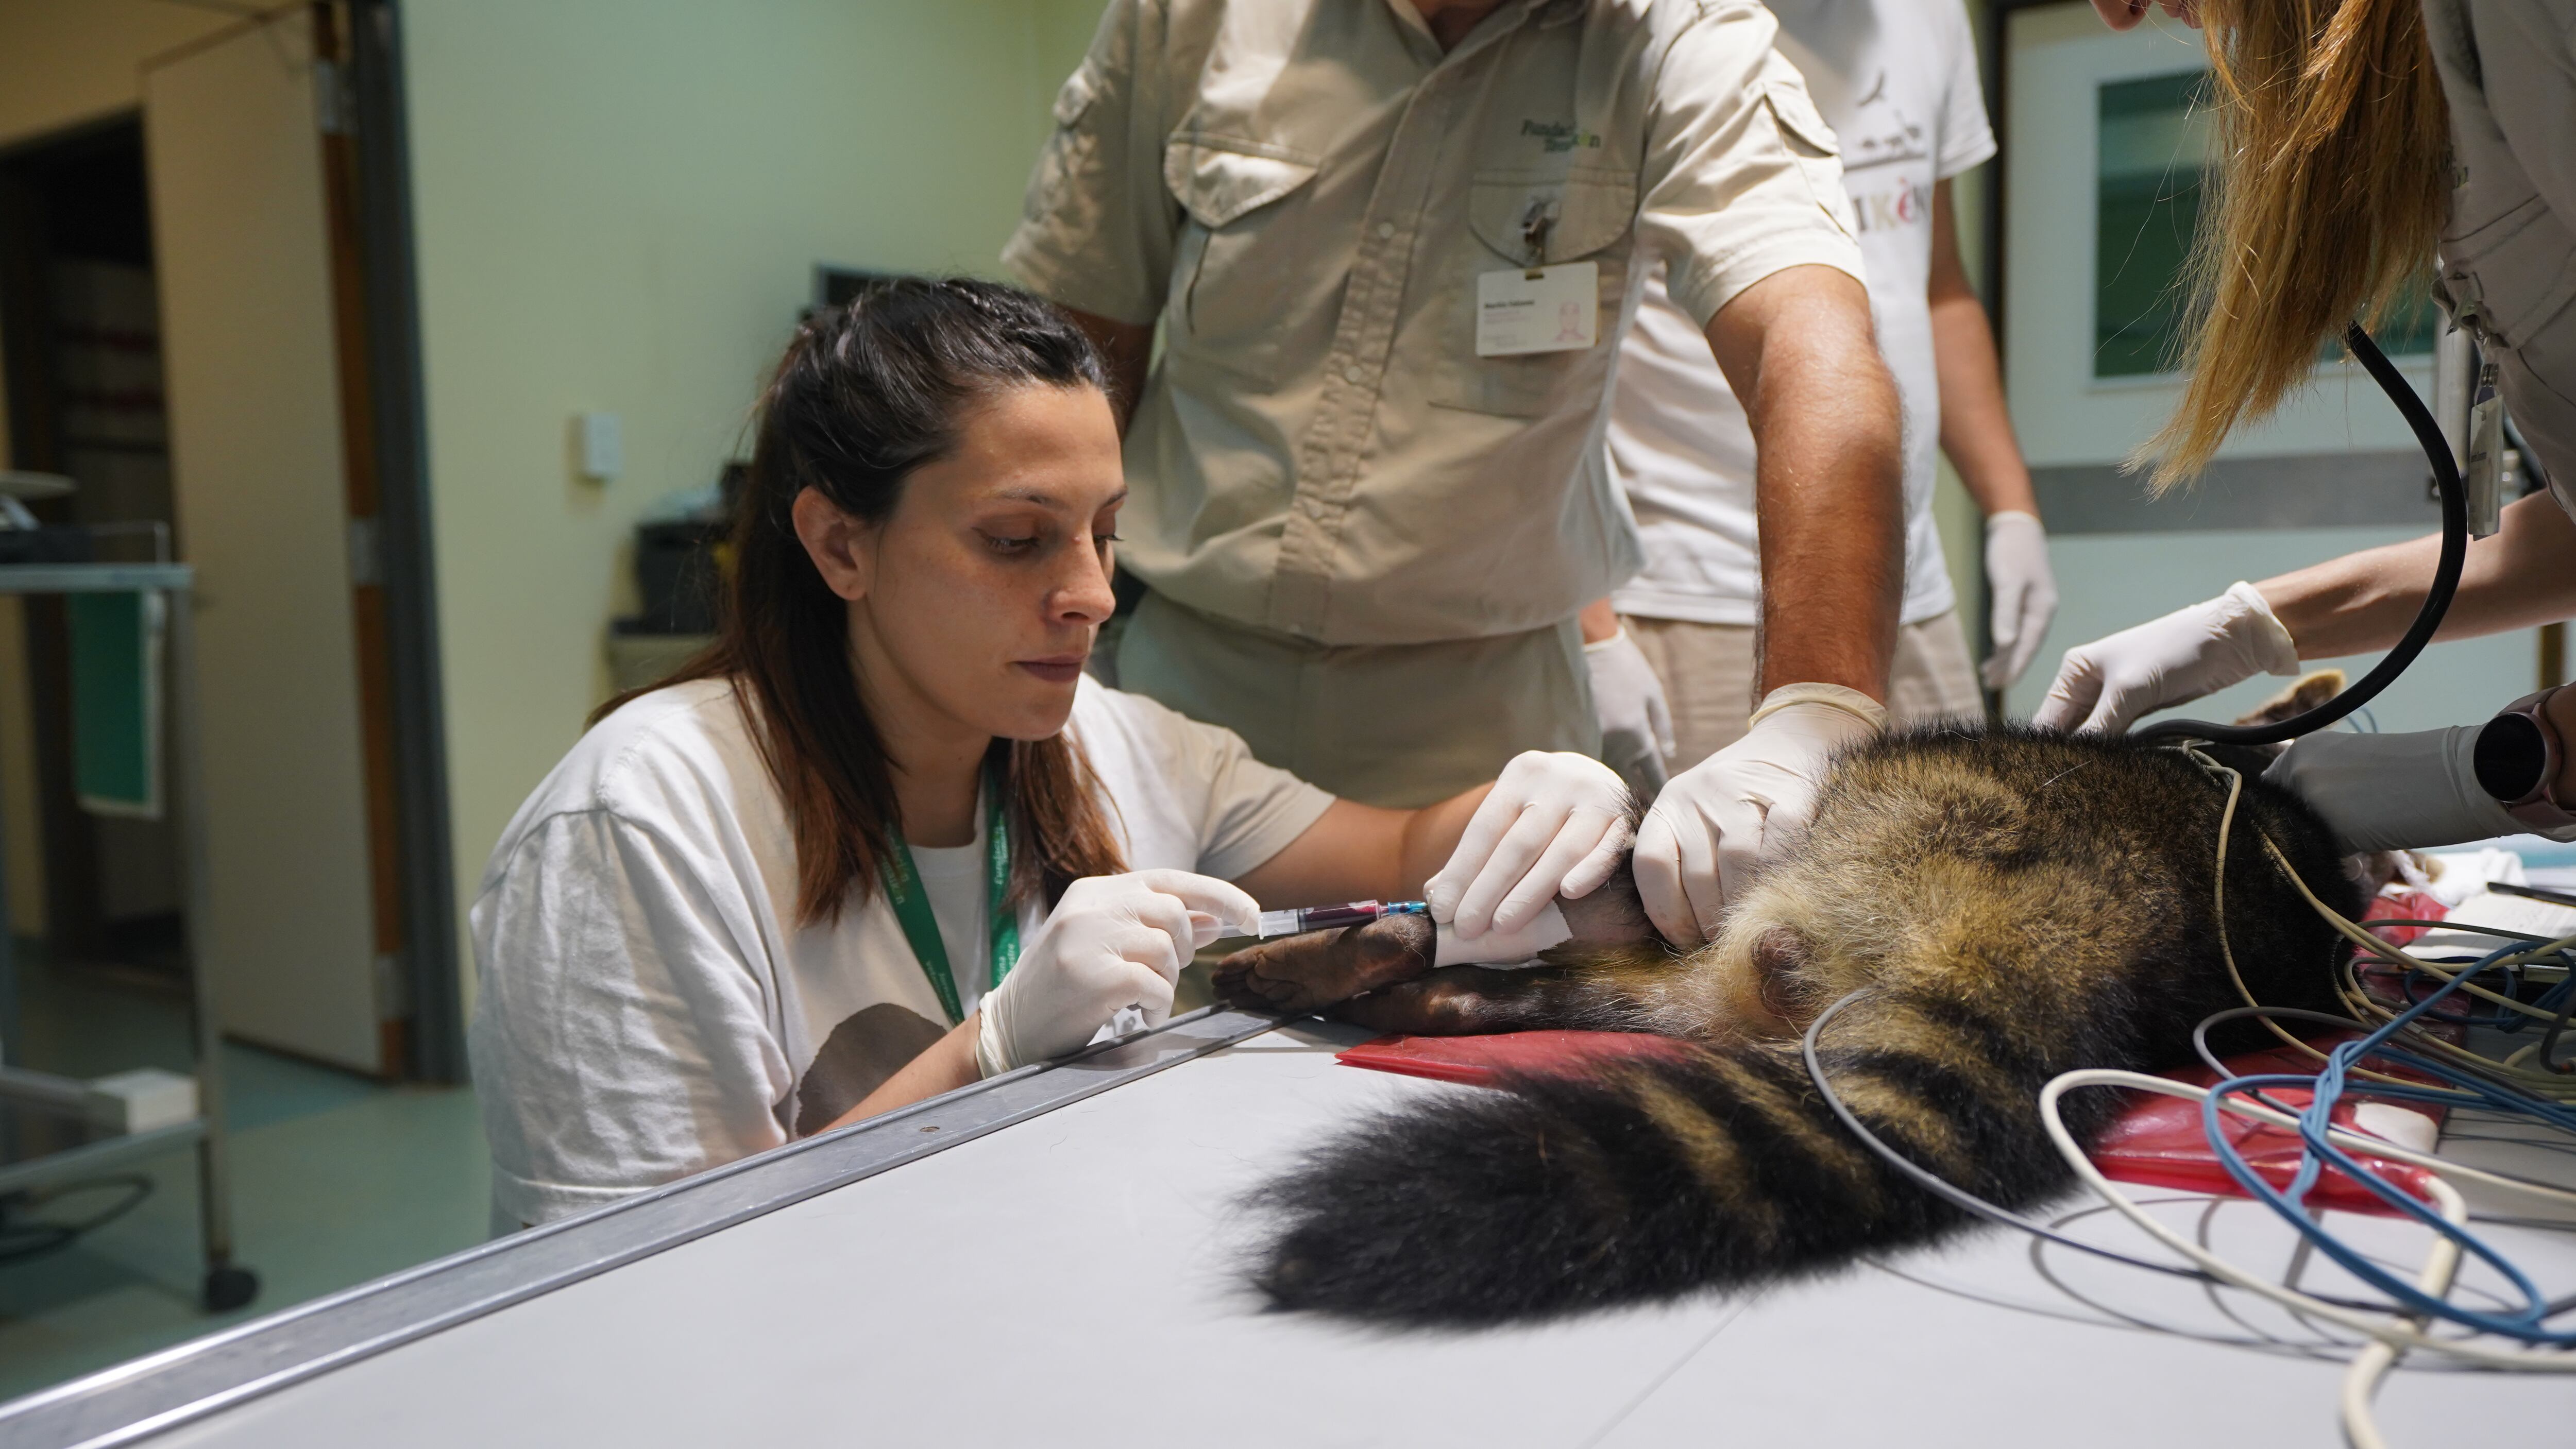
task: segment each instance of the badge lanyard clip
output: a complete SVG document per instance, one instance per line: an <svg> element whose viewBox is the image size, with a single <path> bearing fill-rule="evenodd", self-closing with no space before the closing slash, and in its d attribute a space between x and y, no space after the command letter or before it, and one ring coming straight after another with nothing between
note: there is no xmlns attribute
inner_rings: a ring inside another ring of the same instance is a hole
<svg viewBox="0 0 2576 1449"><path fill-rule="evenodd" d="M1522 237L1529 254L1529 266L1524 276L1529 280L1539 280L1545 261L1545 242L1554 219L1544 198L1538 198L1531 202L1522 222Z"/></svg>

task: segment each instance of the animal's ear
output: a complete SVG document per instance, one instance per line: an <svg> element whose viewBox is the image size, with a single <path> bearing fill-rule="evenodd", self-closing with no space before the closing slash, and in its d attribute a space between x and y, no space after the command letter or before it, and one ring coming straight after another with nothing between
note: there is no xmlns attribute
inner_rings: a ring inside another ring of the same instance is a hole
<svg viewBox="0 0 2576 1449"><path fill-rule="evenodd" d="M2328 668L2303 676L2286 689L2234 722L2240 726L2258 726L2285 720L2325 703L2343 690L2347 678L2341 669Z"/></svg>

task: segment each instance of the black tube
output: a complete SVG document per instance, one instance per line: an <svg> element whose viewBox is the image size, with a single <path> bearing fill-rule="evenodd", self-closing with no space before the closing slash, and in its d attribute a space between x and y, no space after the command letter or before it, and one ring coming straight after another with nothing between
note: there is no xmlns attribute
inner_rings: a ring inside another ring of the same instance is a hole
<svg viewBox="0 0 2576 1449"><path fill-rule="evenodd" d="M2417 615L2406 634L2365 677L2325 703L2285 720L2262 726L2232 726L2194 720L2167 720L2136 732L2139 740L2196 740L2219 744L2251 746L2284 742L2330 726L2369 701L2394 682L2432 640L2454 596L2463 568L2469 538L2464 485L2446 440L2433 416L2357 321L2345 333L2347 345L2409 423L2432 466L2442 505L2443 543L2435 578Z"/></svg>

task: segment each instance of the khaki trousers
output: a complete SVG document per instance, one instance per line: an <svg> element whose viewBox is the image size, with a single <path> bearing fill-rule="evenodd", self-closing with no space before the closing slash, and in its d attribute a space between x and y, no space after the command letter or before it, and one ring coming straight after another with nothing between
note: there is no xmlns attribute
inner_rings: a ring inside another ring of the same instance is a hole
<svg viewBox="0 0 2576 1449"><path fill-rule="evenodd" d="M1205 615L1149 592L1116 641L1117 686L1150 697L1192 718L1225 726L1242 736L1256 758L1346 798L1388 808L1419 808L1493 779L1513 756L1525 750L1569 750L1598 756L1599 734L1577 622L1493 638L1388 646L1327 646Z"/></svg>
<svg viewBox="0 0 2576 1449"><path fill-rule="evenodd" d="M1689 768L1744 735L1755 700L1755 628L1623 615L1621 621L1664 685L1679 749L1666 765L1674 772ZM1899 629L1887 704L1896 723L1911 724L1960 717L1982 718L1985 706L1956 610Z"/></svg>

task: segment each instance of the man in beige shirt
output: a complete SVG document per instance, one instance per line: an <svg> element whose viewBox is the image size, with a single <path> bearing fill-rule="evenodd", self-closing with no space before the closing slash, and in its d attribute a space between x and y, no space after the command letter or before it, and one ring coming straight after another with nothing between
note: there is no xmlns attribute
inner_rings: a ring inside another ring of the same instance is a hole
<svg viewBox="0 0 2576 1449"><path fill-rule="evenodd" d="M1613 360L1637 301L1641 254L1670 257L1668 283L1744 399L1758 446L1766 706L1749 771L1694 783L1681 842L1638 866L1658 922L1684 940L1715 919L1725 875L1798 822L1829 750L1879 729L1904 558L1896 395L1876 349L1834 143L1792 66L1773 51L1774 21L1750 0L1112 0L1088 57L1065 86L1006 262L1031 288L1069 308L1105 348L1129 405L1123 564L1151 588L1118 647L1119 683L1241 733L1258 756L1338 793L1390 807L1426 803L1491 778L1519 751L1599 748L1577 614L1637 567L1635 527L1599 460ZM1490 868L1545 870L1557 854L1505 841Z"/></svg>

